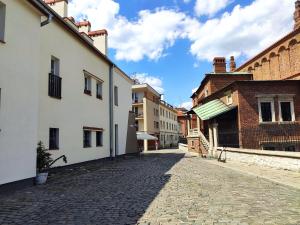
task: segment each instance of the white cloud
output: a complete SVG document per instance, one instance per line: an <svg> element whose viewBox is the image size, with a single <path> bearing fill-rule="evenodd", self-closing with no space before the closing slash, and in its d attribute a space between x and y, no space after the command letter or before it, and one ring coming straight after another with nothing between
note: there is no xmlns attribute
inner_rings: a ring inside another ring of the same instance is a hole
<svg viewBox="0 0 300 225"><path fill-rule="evenodd" d="M192 43L190 50L191 53L196 56L198 60L212 60L213 57L218 56L228 56L233 55L237 57L244 54L248 58L256 54L278 39L292 30L293 21L294 1L288 0L278 0L274 1L258 0L254 0L250 5L243 7L236 5L232 12L223 14L220 18L211 19L202 24L199 29L193 33L189 32L188 36Z"/></svg>
<svg viewBox="0 0 300 225"><path fill-rule="evenodd" d="M191 101L185 102L184 102L177 107L182 107L188 109L189 111L192 107L192 102Z"/></svg>
<svg viewBox="0 0 300 225"><path fill-rule="evenodd" d="M140 11L137 18L133 20L129 20L119 14L120 5L112 0L88 0L84 1L80 0L73 0L70 4L70 14L76 18L86 18L92 23L93 29L100 29L104 28L108 30L109 36L108 42L109 47L116 50L116 59L130 61L139 61L145 58L152 60L157 60L166 55L165 50L173 45L177 39L185 35L183 32L184 28L191 19L185 14L172 9L158 8L153 11L147 10Z"/></svg>
<svg viewBox="0 0 300 225"><path fill-rule="evenodd" d="M214 56L228 56L233 55L237 57L243 55L249 58L263 49L287 33L292 30L293 21L294 1L288 0L255 0L249 5L243 7L237 4L231 12L227 12L217 18L209 19L201 23L198 19L193 18L182 12L171 9L162 8L158 8L153 11L147 10L140 11L135 19L130 20L120 15L120 4L112 0L73 0L70 4L70 15L80 18L88 18L92 23L93 29L107 29L109 33L109 47L115 50L116 54L116 59L136 62L144 59L157 60L167 55L166 49L174 45L177 39L187 39L191 42L190 51L199 61L203 60L207 60L211 61ZM212 15L234 0L197 0L199 16L203 14L203 8L206 14Z"/></svg>
<svg viewBox="0 0 300 225"><path fill-rule="evenodd" d="M137 73L132 76L133 79L137 79L140 83L146 83L148 84L158 92L161 94L165 93L164 92L163 83L161 79L157 77L149 75L150 74L144 73Z"/></svg>
<svg viewBox="0 0 300 225"><path fill-rule="evenodd" d="M192 94L196 92L198 89L198 87L192 89Z"/></svg>
<svg viewBox="0 0 300 225"><path fill-rule="evenodd" d="M194 10L197 16L206 15L212 16L219 11L223 9L229 4L233 1L230 0L197 0L195 5Z"/></svg>

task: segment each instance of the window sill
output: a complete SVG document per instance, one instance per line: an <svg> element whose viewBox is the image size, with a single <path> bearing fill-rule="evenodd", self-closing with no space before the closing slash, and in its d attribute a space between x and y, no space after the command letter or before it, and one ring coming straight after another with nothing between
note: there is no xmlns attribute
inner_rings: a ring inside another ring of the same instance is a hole
<svg viewBox="0 0 300 225"><path fill-rule="evenodd" d="M297 122L295 121L280 121L277 123L282 124L294 124Z"/></svg>
<svg viewBox="0 0 300 225"><path fill-rule="evenodd" d="M0 43L5 44L7 43L5 41L0 39Z"/></svg>
<svg viewBox="0 0 300 225"><path fill-rule="evenodd" d="M84 94L91 96L92 96L91 91L89 90L84 90Z"/></svg>
<svg viewBox="0 0 300 225"><path fill-rule="evenodd" d="M49 148L49 151L58 151L60 149L58 148Z"/></svg>
<svg viewBox="0 0 300 225"><path fill-rule="evenodd" d="M95 147L101 148L99 147L103 147L103 145L99 145Z"/></svg>
<svg viewBox="0 0 300 225"><path fill-rule="evenodd" d="M91 148L93 146L83 146L83 148Z"/></svg>
<svg viewBox="0 0 300 225"><path fill-rule="evenodd" d="M103 100L102 96L97 96L96 98L100 100Z"/></svg>
<svg viewBox="0 0 300 225"><path fill-rule="evenodd" d="M58 97L49 95L48 96L55 99L60 100L62 99L62 97Z"/></svg>

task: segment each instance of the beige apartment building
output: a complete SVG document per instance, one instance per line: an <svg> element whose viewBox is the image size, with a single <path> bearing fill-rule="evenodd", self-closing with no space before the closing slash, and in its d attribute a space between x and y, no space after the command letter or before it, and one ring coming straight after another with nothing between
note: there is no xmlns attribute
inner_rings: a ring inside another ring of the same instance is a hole
<svg viewBox="0 0 300 225"><path fill-rule="evenodd" d="M136 120L136 130L139 132L146 132L146 133L159 138L160 131L159 128L159 114L160 94L156 91L148 84L136 84L132 86L132 111L134 112ZM143 148L144 151L156 149L156 145L155 141L149 141L145 140L143 141L139 141L139 146Z"/></svg>
<svg viewBox="0 0 300 225"><path fill-rule="evenodd" d="M162 100L160 100L159 108L160 114L160 147L163 148L170 148L178 146L179 134L179 128L177 116L177 111L173 106Z"/></svg>
<svg viewBox="0 0 300 225"><path fill-rule="evenodd" d="M26 1L14 0L0 0L0 66L1 70L0 85L0 185L18 181L30 182L36 174L36 149L38 141L42 141L51 152L54 158L63 154L67 156L68 165L93 160L130 153L136 144L135 130L130 128L135 124L131 120L131 88L134 82L106 56L107 50L107 34L106 30L91 31L89 21L76 22L73 18L68 16L68 0L30 0ZM66 165L58 163L57 166Z"/></svg>

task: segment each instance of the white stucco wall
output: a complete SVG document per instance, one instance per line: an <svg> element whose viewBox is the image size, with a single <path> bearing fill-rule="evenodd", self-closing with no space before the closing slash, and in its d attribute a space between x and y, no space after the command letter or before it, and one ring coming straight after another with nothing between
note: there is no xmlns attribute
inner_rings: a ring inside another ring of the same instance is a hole
<svg viewBox="0 0 300 225"><path fill-rule="evenodd" d="M72 164L107 157L110 155L109 146L109 64L105 62L76 38L54 20L42 29L41 62L41 68L39 78L39 123L38 136L48 147L49 143L49 128L59 128L59 141L60 149L57 151L51 151L54 157L64 154L68 157L68 164ZM52 55L60 60L60 75L62 78L62 99L59 100L48 96L48 74L50 71L50 61ZM84 94L84 76L83 69L103 80L103 100L96 99L96 80L92 78L92 96ZM83 148L83 126L100 128L104 128L103 137L103 147L96 147L96 133L92 132L92 148ZM64 165L61 161L55 166Z"/></svg>
<svg viewBox="0 0 300 225"><path fill-rule="evenodd" d="M129 111L131 111L132 107L132 93L131 91L133 82L123 76L120 72L115 69L113 80L114 86L118 86L118 106L114 106L114 125L118 124L118 150L113 152L117 152L117 155L122 155L126 153L126 145L128 126L128 121ZM114 134L114 138L116 138L115 137L115 133ZM116 140L114 139L114 144Z"/></svg>
<svg viewBox="0 0 300 225"><path fill-rule="evenodd" d="M0 66L1 70L0 77L1 98L0 107L0 183L1 184L33 177L35 176L37 135L38 117L38 88L40 41L40 16L34 8L25 1L13 0L1 0L6 6L6 20L5 39L6 43L0 43Z"/></svg>

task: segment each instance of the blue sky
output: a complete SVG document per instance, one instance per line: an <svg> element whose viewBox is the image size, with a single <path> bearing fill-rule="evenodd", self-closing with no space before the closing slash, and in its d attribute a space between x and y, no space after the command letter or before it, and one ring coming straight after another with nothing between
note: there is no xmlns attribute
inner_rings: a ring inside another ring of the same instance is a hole
<svg viewBox="0 0 300 225"><path fill-rule="evenodd" d="M135 74L141 81L145 81L164 94L166 101L176 106L182 105L186 106L190 105L190 97L193 89L198 87L205 73L212 71L212 59L215 55L228 57L234 54L238 65L260 51L285 34L292 30L293 22L294 0L181 0L72 0L69 13L78 20L85 18L91 22L93 31L104 28L108 30L109 38L109 57L129 75Z"/></svg>

